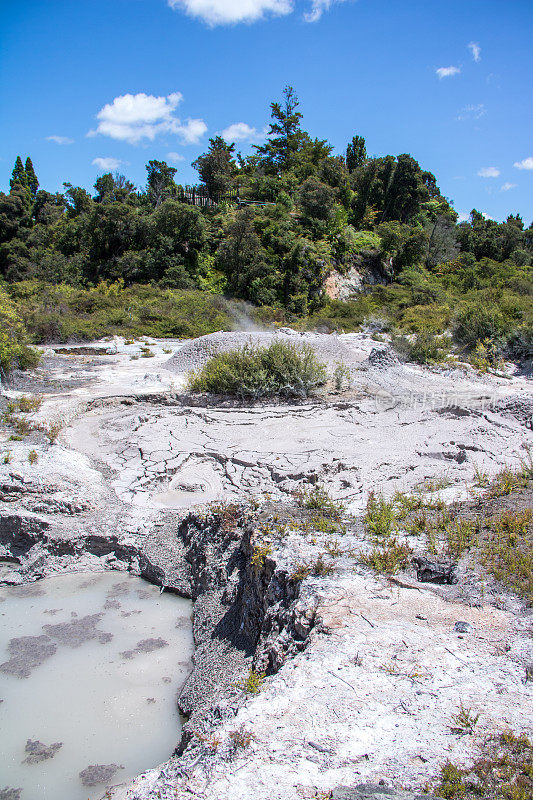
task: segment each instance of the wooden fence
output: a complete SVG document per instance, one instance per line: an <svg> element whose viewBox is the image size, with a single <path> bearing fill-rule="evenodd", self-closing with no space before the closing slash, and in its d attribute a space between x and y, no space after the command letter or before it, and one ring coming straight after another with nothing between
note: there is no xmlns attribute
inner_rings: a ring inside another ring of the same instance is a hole
<svg viewBox="0 0 533 800"><path fill-rule="evenodd" d="M274 204L268 202L251 199L245 199L240 196L240 186L223 193L217 194L210 194L207 187L202 184L200 185L179 187L178 198L181 202L205 208L217 207L222 202L228 202L235 203L240 206L255 205L265 206Z"/></svg>

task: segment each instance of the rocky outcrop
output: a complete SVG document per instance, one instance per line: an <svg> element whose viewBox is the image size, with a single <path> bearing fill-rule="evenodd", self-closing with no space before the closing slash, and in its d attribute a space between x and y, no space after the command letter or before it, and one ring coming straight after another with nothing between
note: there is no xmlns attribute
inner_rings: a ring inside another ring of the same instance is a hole
<svg viewBox="0 0 533 800"><path fill-rule="evenodd" d="M383 260L379 251L367 251L352 257L352 266L343 271L333 270L325 281L325 293L330 299L344 301L364 291L367 287L388 282L387 274L389 266L387 262Z"/></svg>
<svg viewBox="0 0 533 800"><path fill-rule="evenodd" d="M191 513L179 524L178 535L185 547L185 558L190 567L190 590L194 605L193 632L195 643L194 669L180 694L179 705L182 712L191 718L184 728L180 754L190 742L194 731L206 732L218 721L235 714L244 697L238 683L252 669L259 673L272 674L280 668L287 658L304 648L310 632L315 623L318 600L312 593L300 596L300 582L291 580L286 570L278 568L275 557L269 554L254 565L254 536L256 521L252 515L236 506L228 506L202 517Z"/></svg>

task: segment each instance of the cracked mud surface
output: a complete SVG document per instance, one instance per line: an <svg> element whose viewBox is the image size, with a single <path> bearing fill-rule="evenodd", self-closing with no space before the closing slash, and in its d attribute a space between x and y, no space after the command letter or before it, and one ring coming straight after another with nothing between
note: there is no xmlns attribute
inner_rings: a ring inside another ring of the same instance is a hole
<svg viewBox="0 0 533 800"><path fill-rule="evenodd" d="M5 563L1 570L15 583L21 568L27 578L66 568L132 568L156 582L182 591L191 579L181 543L175 538L176 523L190 509L212 501L240 501L255 496L288 502L299 487L320 482L355 515L362 512L370 489L390 494L432 484L444 502L468 499L477 470L493 475L504 466L517 466L532 442L533 385L525 376L478 376L470 369L428 370L372 353L377 344L362 333L337 337L351 352L352 389L304 403L243 405L188 400L182 393L184 376L174 372L160 346L149 344L157 357L140 363L122 352L88 361L71 355L50 357L47 365L55 391L48 392L38 418L66 419L57 444L13 442L11 464L0 466L0 508L10 526L9 551L21 564ZM304 582L321 620L304 651L287 660L256 696L245 701L222 697L202 735L183 755L113 791L115 800L169 800L181 795L216 800L292 800L367 781L417 788L447 759L467 760L485 733L506 725L518 731L531 729L533 690L524 680L524 661L533 660L530 613L493 595L481 600L466 588L478 578L463 570L458 587L426 587L411 577L405 585L394 585L341 559L335 575ZM299 561L316 557L316 547L298 533L273 547L277 570L291 572ZM27 669L64 635L52 622L39 643L17 644L13 656ZM448 722L461 701L483 713L474 737L451 737ZM121 655L134 665L137 655L166 646L164 630ZM248 749L235 752L232 736L240 727L254 734ZM120 582L106 606L120 612ZM39 447L39 461L30 468L26 460L30 447ZM13 518L24 514L25 525L13 535ZM50 537L46 557L38 547L43 535ZM458 621L472 626L463 634L454 629ZM77 632L82 619L64 623ZM94 622L83 635L97 635ZM84 382L75 383L78 363ZM361 544L347 537L346 547ZM210 736L220 742L209 750Z"/></svg>

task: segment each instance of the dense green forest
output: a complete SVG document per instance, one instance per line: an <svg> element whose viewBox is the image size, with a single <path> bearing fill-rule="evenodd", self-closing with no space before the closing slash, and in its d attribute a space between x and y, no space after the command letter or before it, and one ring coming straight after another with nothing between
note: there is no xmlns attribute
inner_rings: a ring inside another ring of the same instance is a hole
<svg viewBox="0 0 533 800"><path fill-rule="evenodd" d="M31 159L16 159L8 194L0 193L0 299L3 318L13 315L25 324L33 341L89 337L116 332L184 337L232 326L224 296L254 303L256 318L330 330L353 330L365 322L397 334L417 334L435 356L441 345L434 337L450 332L457 348L466 353L480 349L492 360L503 354L515 358L533 355L533 225L526 230L519 213L499 224L473 209L469 221L459 223L451 202L441 195L435 176L408 154L368 158L364 138L355 135L343 155L335 155L327 141L313 138L304 130L298 100L291 86L286 88L281 102L272 102L269 138L248 157L235 152L235 146L217 135L193 164L210 200L203 208L193 204L176 179L176 169L159 160L147 163L147 185L139 190L123 175L107 173L97 178L93 194L65 182L62 194L41 190ZM323 282L332 271L347 273L353 266L369 278L365 291L346 302L327 300Z"/></svg>

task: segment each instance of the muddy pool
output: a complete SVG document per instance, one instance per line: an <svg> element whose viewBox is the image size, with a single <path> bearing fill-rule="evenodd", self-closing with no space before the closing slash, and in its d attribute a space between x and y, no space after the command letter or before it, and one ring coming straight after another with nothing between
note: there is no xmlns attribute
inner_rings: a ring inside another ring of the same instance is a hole
<svg viewBox="0 0 533 800"><path fill-rule="evenodd" d="M181 724L176 701L180 689L190 671L193 650L190 601L160 591L140 578L114 573L61 575L25 586L0 588L0 800L98 800L109 786L121 783L167 759L180 739Z"/></svg>

